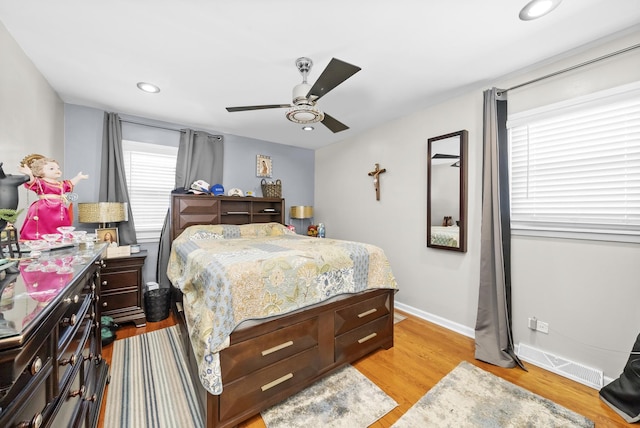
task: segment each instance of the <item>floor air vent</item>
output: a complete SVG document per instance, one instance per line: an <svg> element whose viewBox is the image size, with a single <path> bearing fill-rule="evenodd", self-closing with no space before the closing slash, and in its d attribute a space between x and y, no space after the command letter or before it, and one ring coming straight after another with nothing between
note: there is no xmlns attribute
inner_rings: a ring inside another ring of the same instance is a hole
<svg viewBox="0 0 640 428"><path fill-rule="evenodd" d="M598 390L603 387L603 372L599 370L585 366L540 350L521 343L518 347L517 354L522 360L533 364Z"/></svg>

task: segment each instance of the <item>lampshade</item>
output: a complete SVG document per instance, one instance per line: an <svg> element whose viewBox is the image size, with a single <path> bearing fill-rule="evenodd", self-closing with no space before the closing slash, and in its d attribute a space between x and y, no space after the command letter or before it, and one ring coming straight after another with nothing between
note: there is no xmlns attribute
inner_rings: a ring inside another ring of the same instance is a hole
<svg viewBox="0 0 640 428"><path fill-rule="evenodd" d="M303 219L312 218L313 216L313 207L311 206L292 206L290 209L290 218L299 219Z"/></svg>
<svg viewBox="0 0 640 428"><path fill-rule="evenodd" d="M110 223L128 221L128 211L126 203L116 202L97 202L95 203L78 203L78 221L81 223Z"/></svg>

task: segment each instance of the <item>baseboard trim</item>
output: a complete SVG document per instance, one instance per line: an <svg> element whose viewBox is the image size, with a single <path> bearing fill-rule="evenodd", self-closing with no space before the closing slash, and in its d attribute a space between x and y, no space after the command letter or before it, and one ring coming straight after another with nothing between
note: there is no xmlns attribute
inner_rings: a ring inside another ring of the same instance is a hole
<svg viewBox="0 0 640 428"><path fill-rule="evenodd" d="M409 314L430 322L471 338L475 340L475 330L461 324L456 323L444 318L402 303L396 300L394 303L394 308ZM605 376L603 379L603 384L606 385L615 379ZM536 362L528 361L530 363L546 369L543 365L536 364ZM558 374L564 377L568 377L561 374Z"/></svg>
<svg viewBox="0 0 640 428"><path fill-rule="evenodd" d="M444 318L418 309L414 307L401 303L396 300L394 303L395 308L399 310L407 313L458 333L471 338L475 338L475 330L461 324L453 322Z"/></svg>

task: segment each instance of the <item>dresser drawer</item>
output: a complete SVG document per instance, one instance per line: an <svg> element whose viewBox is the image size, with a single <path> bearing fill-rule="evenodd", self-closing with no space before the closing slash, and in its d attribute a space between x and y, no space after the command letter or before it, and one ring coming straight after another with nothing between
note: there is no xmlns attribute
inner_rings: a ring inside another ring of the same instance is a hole
<svg viewBox="0 0 640 428"><path fill-rule="evenodd" d="M69 343L75 336L77 332L84 323L85 318L95 317L95 312L93 308L93 294L88 294L81 297L77 303L69 303L58 323L58 349L61 350L66 349Z"/></svg>
<svg viewBox="0 0 640 428"><path fill-rule="evenodd" d="M386 315L362 326L339 336L335 337L335 359L336 363L342 362L347 360L352 361L360 356L362 356L379 347L392 336L393 324L393 320L390 315Z"/></svg>
<svg viewBox="0 0 640 428"><path fill-rule="evenodd" d="M135 290L118 290L117 292L103 293L100 303L102 310L103 315L108 312L130 307L137 306L140 298L138 290L134 289Z"/></svg>
<svg viewBox="0 0 640 428"><path fill-rule="evenodd" d="M119 289L129 287L136 289L139 283L139 270L128 270L110 271L107 269L101 273L102 285L102 292L108 291L114 289Z"/></svg>
<svg viewBox="0 0 640 428"><path fill-rule="evenodd" d="M50 365L51 355L51 342L47 337L43 340L31 341L22 349L17 352L11 351L0 353L0 377L1 381L0 388L0 408L5 408L23 388L27 388L42 375L42 370L46 364Z"/></svg>
<svg viewBox="0 0 640 428"><path fill-rule="evenodd" d="M53 419L51 427L67 427L80 426L75 424L79 419L81 412L84 408L84 396L86 389L84 382L84 376L81 376L83 364L79 363L73 368L71 381L66 387L60 391L59 399L57 407L54 411Z"/></svg>
<svg viewBox="0 0 640 428"><path fill-rule="evenodd" d="M335 335L337 336L352 329L357 328L373 320L384 316L390 313L389 306L390 308L389 294L385 293L372 298L336 311L335 314Z"/></svg>
<svg viewBox="0 0 640 428"><path fill-rule="evenodd" d="M224 392L220 397L220 418L224 419L232 417L266 400L272 396L302 383L316 375L320 366L320 360L318 348L314 347L294 356L285 359L275 364L253 373L249 379L245 378L236 382L225 383Z"/></svg>
<svg viewBox="0 0 640 428"><path fill-rule="evenodd" d="M289 357L309 348L317 346L318 342L318 318L312 318L290 326L273 331L253 340L246 342L240 342L231 346L220 353L222 372L222 380L226 383Z"/></svg>
<svg viewBox="0 0 640 428"><path fill-rule="evenodd" d="M93 331L93 322L90 320L85 320L80 326L75 335L66 348L60 354L57 362L58 366L58 381L61 390L67 384L72 373L77 365L82 365L84 360L84 356L90 344L90 338Z"/></svg>
<svg viewBox="0 0 640 428"><path fill-rule="evenodd" d="M11 407L6 410L3 408L2 418L0 416L0 426L4 427L37 426L47 419L52 411L52 406L49 404L50 400L47 391L47 381L52 374L52 365L50 361L41 368L41 371L30 384L29 387L22 390L11 403Z"/></svg>

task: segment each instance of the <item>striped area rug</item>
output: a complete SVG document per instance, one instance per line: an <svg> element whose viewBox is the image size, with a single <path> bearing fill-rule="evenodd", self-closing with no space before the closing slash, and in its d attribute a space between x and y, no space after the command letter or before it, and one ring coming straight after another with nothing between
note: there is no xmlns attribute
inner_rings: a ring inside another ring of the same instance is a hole
<svg viewBox="0 0 640 428"><path fill-rule="evenodd" d="M147 428L203 427L203 421L181 348L178 326L168 328L121 340L115 340L111 368L111 379L108 388L104 427Z"/></svg>

